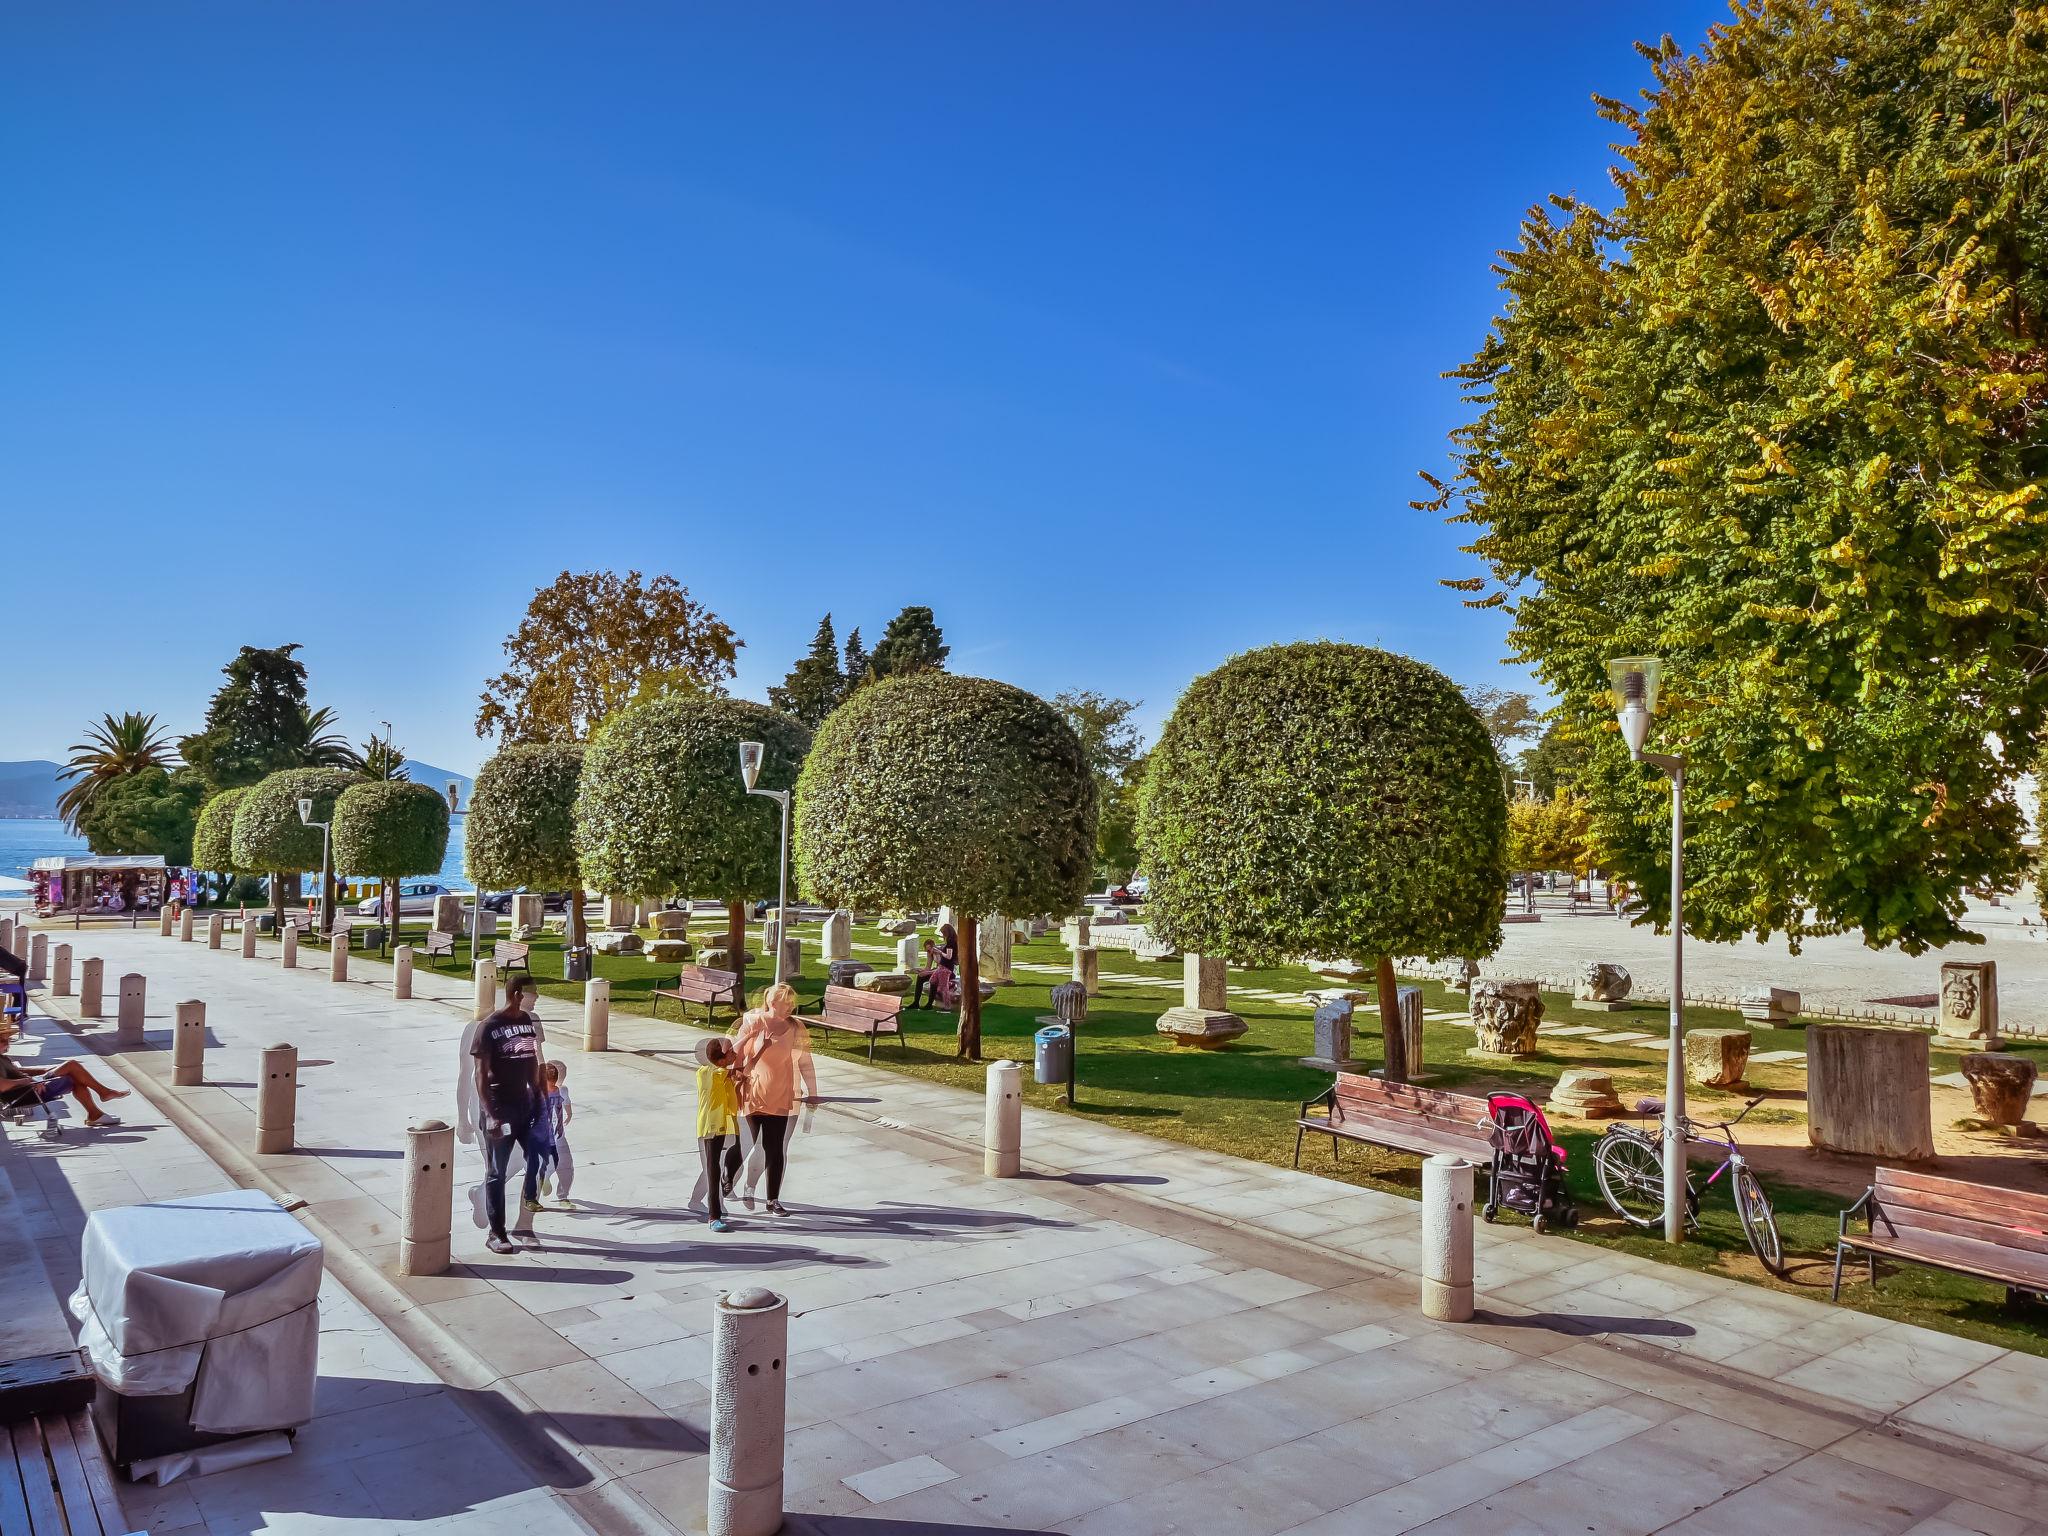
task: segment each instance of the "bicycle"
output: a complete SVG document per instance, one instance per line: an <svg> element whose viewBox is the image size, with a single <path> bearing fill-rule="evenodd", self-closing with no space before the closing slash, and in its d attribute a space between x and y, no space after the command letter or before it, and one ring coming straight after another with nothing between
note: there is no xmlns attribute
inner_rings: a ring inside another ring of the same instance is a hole
<svg viewBox="0 0 2048 1536"><path fill-rule="evenodd" d="M1594 1151L1597 1181L1609 1207L1630 1224L1645 1229L1662 1227L1665 1205L1660 1141L1636 1126L1615 1124L1603 1134ZM1685 1139L1716 1142L1727 1154L1705 1183L1709 1189L1724 1173L1730 1173L1734 1202L1748 1246L1770 1274L1781 1276L1786 1273L1782 1245L1769 1199L1741 1150L1733 1128L1765 1099L1760 1094L1731 1122L1703 1122L1681 1115L1680 1126ZM1698 1230L1701 1193L1688 1166L1686 1224L1688 1231ZM1638 1106L1642 1111L1662 1113L1662 1102L1647 1099Z"/></svg>

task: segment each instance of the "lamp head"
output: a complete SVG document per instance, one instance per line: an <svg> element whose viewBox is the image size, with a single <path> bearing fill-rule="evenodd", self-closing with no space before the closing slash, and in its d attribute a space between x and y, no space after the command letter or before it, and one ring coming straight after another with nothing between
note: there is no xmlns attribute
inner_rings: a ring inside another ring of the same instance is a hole
<svg viewBox="0 0 2048 1536"><path fill-rule="evenodd" d="M1631 656L1613 659L1608 664L1613 690L1617 700L1617 723L1633 757L1640 757L1647 738L1650 720L1655 711L1661 684L1662 662L1658 657Z"/></svg>
<svg viewBox="0 0 2048 1536"><path fill-rule="evenodd" d="M742 742L739 746L740 765L743 781L747 790L752 791L756 786L762 762L764 748L761 742Z"/></svg>
<svg viewBox="0 0 2048 1536"><path fill-rule="evenodd" d="M302 824L311 824L314 801L309 797L300 797L297 802L298 813Z"/></svg>

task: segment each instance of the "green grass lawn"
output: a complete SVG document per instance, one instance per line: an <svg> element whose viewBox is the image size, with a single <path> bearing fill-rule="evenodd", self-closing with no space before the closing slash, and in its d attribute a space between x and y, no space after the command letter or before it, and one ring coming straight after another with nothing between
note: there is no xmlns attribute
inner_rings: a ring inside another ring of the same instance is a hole
<svg viewBox="0 0 2048 1536"><path fill-rule="evenodd" d="M1067 1107L1062 1088L1031 1082L1032 1035L1050 1009L1049 991L1063 976L1020 970L983 1010L983 1062L955 1056L952 1014L906 1011L904 1048L886 1039L877 1046L874 1065L979 1092L989 1059L1024 1061L1026 1102L1268 1164L1291 1165L1298 1106L1328 1088L1330 1076L1296 1063L1313 1048L1310 1011L1252 998L1231 998L1249 1033L1229 1049L1210 1052L1175 1046L1153 1027L1159 1012L1179 1001L1178 991L1107 982L1079 1036L1079 1105ZM1706 1194L1698 1239L1677 1249L1610 1216L1592 1175L1596 1132L1561 1120L1554 1127L1569 1152L1569 1180L1581 1206L1581 1227L1558 1240L1588 1242L1804 1295L1825 1297L1838 1212L1854 1198L1765 1174L1792 1270L1786 1281L1769 1277L1748 1253L1723 1179ZM2006 1307L2002 1288L1914 1266L1881 1266L1879 1285L1845 1284L1842 1302L1861 1311L2048 1355L2048 1307ZM1663 1092L1664 1058L1660 1055L1544 1035L1534 1056L1511 1062L1471 1060L1468 1029L1428 1022L1424 1031L1424 1068L1433 1087L1479 1094L1498 1086L1542 1100L1561 1071L1577 1065L1607 1068L1624 1103ZM1419 1195L1419 1160L1402 1154L1349 1145L1334 1167L1327 1137L1310 1137L1303 1166L1342 1182ZM1755 1064L1747 1074L1751 1092L1772 1096L1744 1124L1803 1121L1804 1071L1797 1065ZM674 972L637 956L598 956L595 973L610 980L614 1009L650 1012L651 990ZM1546 1019L1662 1034L1667 1007L1655 1002L1619 1012L1579 1012L1568 995L1545 992ZM1750 1027L1754 1052L1804 1049L1804 1029L1752 1026L1728 1009L1687 1008L1687 1026ZM547 996L579 1002L581 986L561 980L561 936L550 934L532 942L532 971ZM1335 985L1298 967L1230 972L1231 985L1283 992ZM806 965L796 984L807 1006L826 985L815 923L794 930L804 937ZM1180 962L1147 962L1121 951L1102 950L1102 971L1180 978ZM1746 1096L1692 1088L1688 1106L1697 1119L1733 1118ZM1015 947L1013 959L1066 968L1070 956L1056 935ZM894 948L874 927L855 927L855 957L889 970L891 958L858 947ZM816 1047L826 1054L866 1060L865 1041L818 1031ZM1463 1012L1463 996L1431 981L1423 984L1426 1006ZM1362 1011L1356 1054L1377 1059L1376 1017ZM2014 1042L2006 1047L2036 1056L2048 1076L2048 1043ZM692 940L723 933L723 921L705 917L692 929ZM1935 1071L1956 1071L1955 1053L1936 1050ZM771 972L758 962L747 979L758 990ZM465 937L451 969L466 971L470 960Z"/></svg>

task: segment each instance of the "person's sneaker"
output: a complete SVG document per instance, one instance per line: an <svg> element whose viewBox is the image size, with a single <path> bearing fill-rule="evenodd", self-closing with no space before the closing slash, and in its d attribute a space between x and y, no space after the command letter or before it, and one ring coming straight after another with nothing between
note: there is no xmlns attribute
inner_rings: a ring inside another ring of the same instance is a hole
<svg viewBox="0 0 2048 1536"><path fill-rule="evenodd" d="M515 1229L512 1235L518 1246L524 1249L538 1249L541 1245L540 1240L535 1232L530 1228Z"/></svg>
<svg viewBox="0 0 2048 1536"><path fill-rule="evenodd" d="M731 1230L730 1224L724 1218L715 1219L709 1223L709 1230L716 1233L725 1233Z"/></svg>
<svg viewBox="0 0 2048 1536"><path fill-rule="evenodd" d="M786 1208L777 1200L769 1200L766 1205L767 1214L777 1217L783 1217L789 1214Z"/></svg>
<svg viewBox="0 0 2048 1536"><path fill-rule="evenodd" d="M494 1253L503 1255L517 1253L517 1247L506 1237L491 1235L485 1243L488 1250Z"/></svg>
<svg viewBox="0 0 2048 1536"><path fill-rule="evenodd" d="M547 1209L538 1198L528 1199L522 1198L522 1209L530 1213L537 1213Z"/></svg>
<svg viewBox="0 0 2048 1536"><path fill-rule="evenodd" d="M478 1230L486 1230L489 1226L485 1193L482 1184L472 1185L469 1191L469 1200L473 1223Z"/></svg>
<svg viewBox="0 0 2048 1536"><path fill-rule="evenodd" d="M559 1211L573 1211L577 1209L574 1201L565 1196L561 1198L550 1208Z"/></svg>

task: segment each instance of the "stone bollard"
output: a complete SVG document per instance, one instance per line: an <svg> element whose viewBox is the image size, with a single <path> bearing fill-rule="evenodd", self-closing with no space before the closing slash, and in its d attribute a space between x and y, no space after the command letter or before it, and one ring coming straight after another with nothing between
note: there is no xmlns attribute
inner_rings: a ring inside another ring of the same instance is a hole
<svg viewBox="0 0 2048 1536"><path fill-rule="evenodd" d="M1016 1177L1020 1171L1021 1117L1021 1069L1017 1061L1005 1060L989 1064L986 1074L984 1144L984 1176L1002 1178Z"/></svg>
<svg viewBox="0 0 2048 1536"><path fill-rule="evenodd" d="M46 934L39 932L33 935L30 945L28 982L32 985L40 985L47 977L48 956L48 940Z"/></svg>
<svg viewBox="0 0 2048 1536"><path fill-rule="evenodd" d="M399 945L394 953L392 992L394 999L404 1000L412 997L414 951L412 945Z"/></svg>
<svg viewBox="0 0 2048 1536"><path fill-rule="evenodd" d="M287 926L283 931L282 946L280 956L280 965L282 969L291 970L297 969L298 931L295 926Z"/></svg>
<svg viewBox="0 0 2048 1536"><path fill-rule="evenodd" d="M218 912L209 915L207 927L207 947L211 950L217 951L221 949L224 935L224 915Z"/></svg>
<svg viewBox="0 0 2048 1536"><path fill-rule="evenodd" d="M240 934L240 945L241 957L245 959L256 959L258 923L245 912L241 921Z"/></svg>
<svg viewBox="0 0 2048 1536"><path fill-rule="evenodd" d="M430 1119L408 1128L408 1168L402 1192L401 1229L398 1264L400 1274L433 1275L446 1271L451 1255L454 1131L444 1120Z"/></svg>
<svg viewBox="0 0 2048 1536"><path fill-rule="evenodd" d="M345 982L348 976L349 938L347 930L338 930L331 935L330 960L330 982Z"/></svg>
<svg viewBox="0 0 2048 1536"><path fill-rule="evenodd" d="M160 936L167 938L172 934L173 913L170 905L166 904L159 909L159 928Z"/></svg>
<svg viewBox="0 0 2048 1536"><path fill-rule="evenodd" d="M495 961L486 959L475 962L474 971L474 995L473 1018L480 1020L495 1012L497 1005L497 982Z"/></svg>
<svg viewBox="0 0 2048 1536"><path fill-rule="evenodd" d="M52 992L54 996L63 997L72 995L72 947L68 944L58 944L55 951Z"/></svg>
<svg viewBox="0 0 2048 1536"><path fill-rule="evenodd" d="M280 1043L262 1051L256 1130L256 1151L260 1154L276 1154L290 1151L294 1145L296 1094L296 1047Z"/></svg>
<svg viewBox="0 0 2048 1536"><path fill-rule="evenodd" d="M206 1032L206 1014L204 1001L188 1000L177 1004L173 1045L173 1086L199 1086L203 1081L203 1066Z"/></svg>
<svg viewBox="0 0 2048 1536"><path fill-rule="evenodd" d="M179 922L179 941L187 943L192 941L194 934L194 916L192 908L188 907L181 912Z"/></svg>
<svg viewBox="0 0 2048 1536"><path fill-rule="evenodd" d="M609 979L593 978L586 982L583 1040L584 1051L608 1051L608 1036L610 993Z"/></svg>
<svg viewBox="0 0 2048 1536"><path fill-rule="evenodd" d="M1072 953L1072 979L1082 983L1089 997L1100 996L1099 968L1099 950L1091 945L1084 944L1074 947Z"/></svg>
<svg viewBox="0 0 2048 1536"><path fill-rule="evenodd" d="M80 1014L82 1018L97 1019L102 1018L102 1003L104 960L98 957L84 959L81 966L80 995Z"/></svg>
<svg viewBox="0 0 2048 1536"><path fill-rule="evenodd" d="M787 1299L760 1287L726 1293L717 1301L713 1333L714 1370L707 1513L707 1536L771 1536L782 1528L787 1381Z"/></svg>
<svg viewBox="0 0 2048 1536"><path fill-rule="evenodd" d="M1422 1311L1431 1320L1462 1322L1473 1316L1473 1242L1472 1215L1474 1166L1456 1155L1436 1154L1423 1163Z"/></svg>
<svg viewBox="0 0 2048 1536"><path fill-rule="evenodd" d="M121 1049L141 1048L145 1042L146 979L142 974L128 973L119 978L116 1045Z"/></svg>

